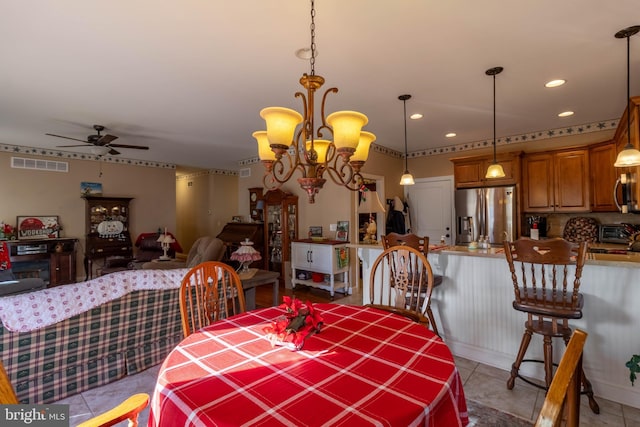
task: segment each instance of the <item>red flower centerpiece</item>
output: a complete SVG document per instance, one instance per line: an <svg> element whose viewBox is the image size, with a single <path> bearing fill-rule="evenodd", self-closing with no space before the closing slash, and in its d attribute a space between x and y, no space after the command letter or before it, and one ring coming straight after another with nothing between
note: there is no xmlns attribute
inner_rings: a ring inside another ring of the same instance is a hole
<svg viewBox="0 0 640 427"><path fill-rule="evenodd" d="M283 303L278 307L286 310L286 314L274 321L271 325L263 328L272 345L283 345L293 350L298 350L302 349L305 339L314 333L319 333L323 320L319 312L315 310L310 301L303 303L298 299L287 296L283 296Z"/></svg>

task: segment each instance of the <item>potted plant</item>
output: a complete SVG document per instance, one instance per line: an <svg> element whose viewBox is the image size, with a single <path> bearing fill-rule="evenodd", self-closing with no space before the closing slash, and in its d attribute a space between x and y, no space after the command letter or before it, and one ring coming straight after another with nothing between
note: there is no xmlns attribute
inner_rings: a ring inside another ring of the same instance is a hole
<svg viewBox="0 0 640 427"><path fill-rule="evenodd" d="M630 372L630 380L633 386L635 381L637 377L636 374L640 373L640 355L633 355L631 359L626 363L626 367L629 368Z"/></svg>

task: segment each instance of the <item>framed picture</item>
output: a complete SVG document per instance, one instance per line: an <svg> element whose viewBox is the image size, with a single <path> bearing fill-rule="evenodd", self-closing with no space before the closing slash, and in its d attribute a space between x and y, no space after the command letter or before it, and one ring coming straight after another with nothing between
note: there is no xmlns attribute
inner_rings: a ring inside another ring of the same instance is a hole
<svg viewBox="0 0 640 427"><path fill-rule="evenodd" d="M17 216L17 236L19 240L36 239L51 239L58 238L61 227L59 223L58 216Z"/></svg>
<svg viewBox="0 0 640 427"><path fill-rule="evenodd" d="M336 234L336 240L341 241L348 241L349 233L349 221L338 221L337 223Z"/></svg>
<svg viewBox="0 0 640 427"><path fill-rule="evenodd" d="M322 237L322 226L310 226L309 229L309 237L311 238L318 237Z"/></svg>
<svg viewBox="0 0 640 427"><path fill-rule="evenodd" d="M81 196L101 196L102 194L102 184L100 183L88 182L81 182Z"/></svg>

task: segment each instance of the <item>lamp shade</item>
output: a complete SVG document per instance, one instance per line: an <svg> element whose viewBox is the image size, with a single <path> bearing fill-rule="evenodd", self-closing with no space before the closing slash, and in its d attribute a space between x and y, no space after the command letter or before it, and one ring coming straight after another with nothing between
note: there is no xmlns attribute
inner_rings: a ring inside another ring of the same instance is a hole
<svg viewBox="0 0 640 427"><path fill-rule="evenodd" d="M410 174L408 170L405 170L405 172L402 176L400 181L400 185L414 185L415 183L414 179L411 173Z"/></svg>
<svg viewBox="0 0 640 427"><path fill-rule="evenodd" d="M364 114L353 111L338 111L327 116L327 123L333 128L333 141L336 148L338 150L346 148L355 150L359 142L362 128L364 126L368 123L368 119Z"/></svg>
<svg viewBox="0 0 640 427"><path fill-rule="evenodd" d="M267 131L256 131L251 135L257 140L258 148L258 153L260 161L275 161L276 157L275 153L271 149L267 136Z"/></svg>
<svg viewBox="0 0 640 427"><path fill-rule="evenodd" d="M325 163L328 149L331 141L325 140L313 140L313 147L317 154L317 158L316 163ZM311 148L311 141L306 141L306 149L308 152Z"/></svg>
<svg viewBox="0 0 640 427"><path fill-rule="evenodd" d="M280 145L289 147L293 142L293 138L295 131L297 125L302 122L303 118L301 114L294 110L281 107L268 107L261 110L260 115L266 122L268 142L272 145Z"/></svg>
<svg viewBox="0 0 640 427"><path fill-rule="evenodd" d="M640 151L636 149L631 145L627 145L618 155L615 163L614 164L615 167L623 167L640 166Z"/></svg>
<svg viewBox="0 0 640 427"><path fill-rule="evenodd" d="M376 191L369 191L364 193L359 205L358 210L361 213L386 212L386 210L382 204L378 196Z"/></svg>
<svg viewBox="0 0 640 427"><path fill-rule="evenodd" d="M376 139L376 136L372 133L365 131L361 131L360 138L355 153L351 156L350 161L352 162L359 161L366 162L368 158L371 143L372 144Z"/></svg>
<svg viewBox="0 0 640 427"><path fill-rule="evenodd" d="M485 178L500 178L505 177L505 173L502 166L498 163L492 163L488 168L486 173Z"/></svg>

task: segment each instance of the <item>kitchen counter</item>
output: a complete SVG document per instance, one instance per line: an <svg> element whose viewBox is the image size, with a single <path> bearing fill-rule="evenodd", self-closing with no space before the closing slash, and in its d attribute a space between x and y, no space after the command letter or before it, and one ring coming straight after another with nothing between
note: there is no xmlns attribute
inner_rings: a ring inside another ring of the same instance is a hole
<svg viewBox="0 0 640 427"><path fill-rule="evenodd" d="M587 256L586 265L593 265L616 266L640 268L640 252L627 252L626 254L618 253L606 253L590 252ZM494 247L487 249L471 249L465 246L447 246L435 252L465 256L470 256L494 258L504 258L504 249L500 247ZM597 250L610 251L621 251L626 250L627 245L600 244L596 243L588 246Z"/></svg>

